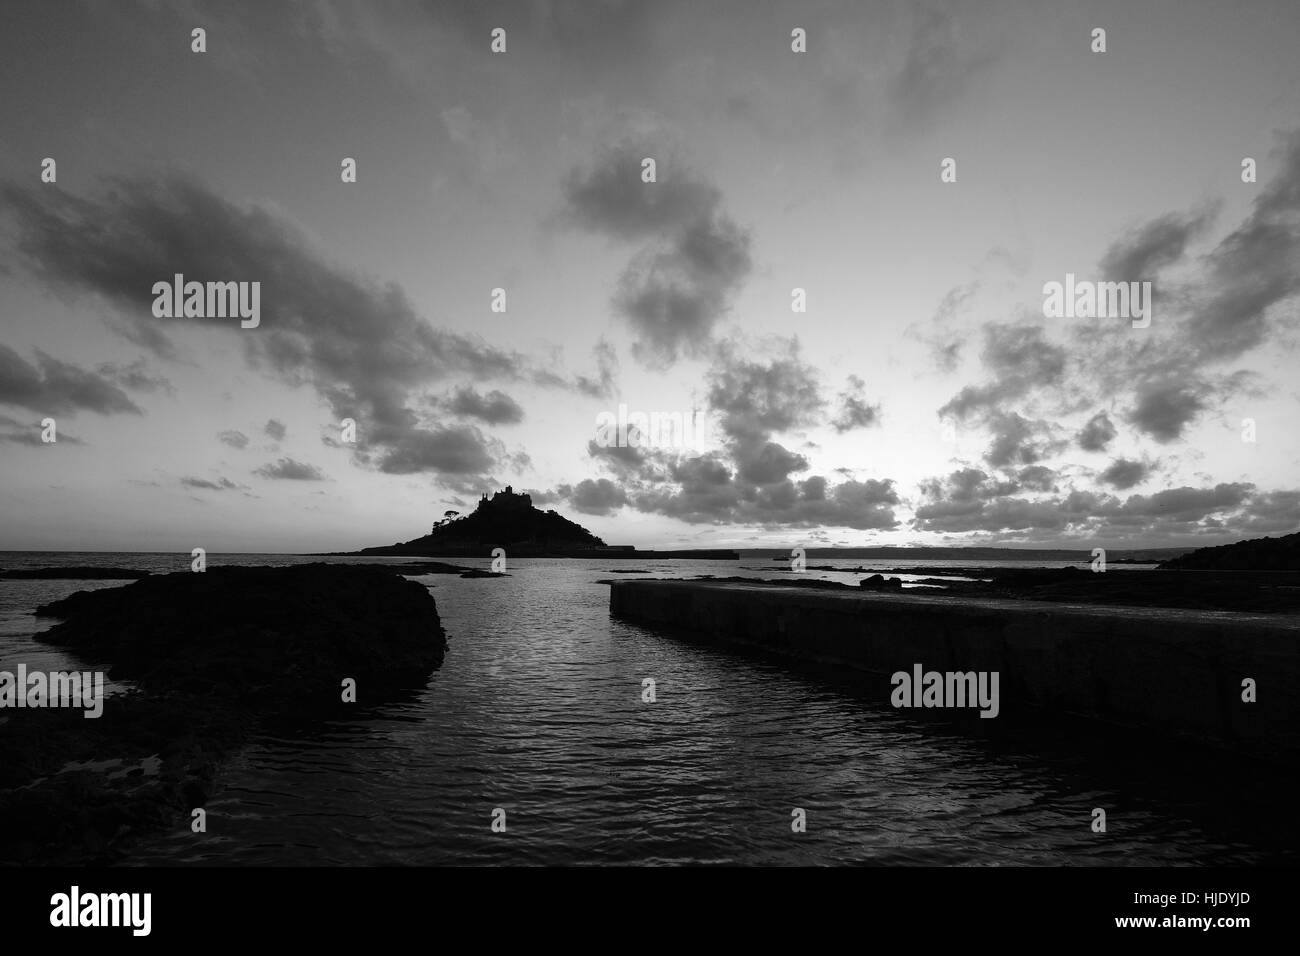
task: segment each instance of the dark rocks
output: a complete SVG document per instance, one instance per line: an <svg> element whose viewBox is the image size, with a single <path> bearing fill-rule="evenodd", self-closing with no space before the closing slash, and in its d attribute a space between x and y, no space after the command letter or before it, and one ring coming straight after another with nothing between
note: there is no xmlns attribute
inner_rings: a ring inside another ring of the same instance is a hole
<svg viewBox="0 0 1300 956"><path fill-rule="evenodd" d="M902 586L902 580L898 578L887 578L880 574L875 574L859 581L858 588L885 590L901 590Z"/></svg>

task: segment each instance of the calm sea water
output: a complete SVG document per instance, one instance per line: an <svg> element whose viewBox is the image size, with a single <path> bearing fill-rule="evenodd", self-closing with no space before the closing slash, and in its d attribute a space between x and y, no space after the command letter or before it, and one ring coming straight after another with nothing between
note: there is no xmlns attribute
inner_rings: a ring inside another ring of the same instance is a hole
<svg viewBox="0 0 1300 956"><path fill-rule="evenodd" d="M208 834L191 834L186 821L141 843L130 862L141 864L837 864L1004 864L1127 865L1296 862L1300 839L1280 781L1154 741L1139 754L1086 727L992 735L971 724L912 720L852 686L724 649L701 646L609 619L607 580L634 568L662 576L786 575L767 561L650 563L535 559L512 562L506 579L421 578L436 599L450 647L445 663L420 691L384 706L359 707L353 720L276 727L260 735L227 763L208 810ZM81 589L118 585L114 582L0 581L0 667L71 668L76 662L32 639L48 622L32 617L33 607ZM82 564L188 570L188 554L0 554L0 567ZM209 554L209 564L299 564L314 557ZM1108 833L1091 832L1091 809L1107 808ZM641 703L641 681L655 678L658 702ZM807 833L791 833L791 810L806 810ZM506 810L506 833L491 832L494 809ZM840 566L889 566L853 559Z"/></svg>

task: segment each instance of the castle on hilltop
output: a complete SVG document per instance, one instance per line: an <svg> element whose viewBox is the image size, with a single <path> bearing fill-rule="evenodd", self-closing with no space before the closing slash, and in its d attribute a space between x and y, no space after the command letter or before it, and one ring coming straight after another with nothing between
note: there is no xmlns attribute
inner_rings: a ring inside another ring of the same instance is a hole
<svg viewBox="0 0 1300 956"><path fill-rule="evenodd" d="M484 491L476 507L476 511L480 511L486 508L502 508L526 511L532 508L531 496L526 493L514 493L512 487L508 485L504 490L495 492L491 497Z"/></svg>

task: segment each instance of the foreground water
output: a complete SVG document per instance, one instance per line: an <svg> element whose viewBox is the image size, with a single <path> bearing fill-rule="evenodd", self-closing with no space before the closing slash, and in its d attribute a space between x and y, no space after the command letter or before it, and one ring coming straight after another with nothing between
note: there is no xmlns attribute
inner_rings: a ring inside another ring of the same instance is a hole
<svg viewBox="0 0 1300 956"><path fill-rule="evenodd" d="M186 824L144 840L130 860L139 864L831 864L836 863L1129 865L1296 862L1300 839L1280 787L1255 767L1225 768L1221 761L1154 742L1140 753L1084 728L992 734L976 720L947 723L909 719L848 684L724 650L687 643L609 618L606 580L633 569L664 576L781 574L763 562L660 562L539 560L513 561L507 578L420 577L436 598L451 650L425 688L383 706L358 705L354 720L270 727L228 763L207 809L208 833L192 834ZM49 624L30 615L36 605L76 591L117 582L0 581L0 667L60 669L76 662L31 638ZM0 567L95 564L187 571L188 555L1 555ZM209 564L288 564L317 559L261 555L209 555ZM791 832L792 809L807 811L807 833ZM1093 807L1107 809L1107 833L1090 827ZM656 703L641 701L644 678L656 681ZM493 810L505 810L506 833L492 832ZM816 560L815 564L887 566L877 562Z"/></svg>

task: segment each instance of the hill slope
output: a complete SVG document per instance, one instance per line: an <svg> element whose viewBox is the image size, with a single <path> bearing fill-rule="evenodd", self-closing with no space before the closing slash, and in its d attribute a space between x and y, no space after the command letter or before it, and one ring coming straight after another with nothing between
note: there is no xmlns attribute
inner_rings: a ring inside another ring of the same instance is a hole
<svg viewBox="0 0 1300 956"><path fill-rule="evenodd" d="M1300 570L1300 532L1276 538L1267 537L1243 541L1223 546L1203 548L1162 563L1158 568L1172 570Z"/></svg>

